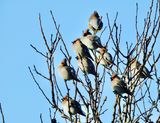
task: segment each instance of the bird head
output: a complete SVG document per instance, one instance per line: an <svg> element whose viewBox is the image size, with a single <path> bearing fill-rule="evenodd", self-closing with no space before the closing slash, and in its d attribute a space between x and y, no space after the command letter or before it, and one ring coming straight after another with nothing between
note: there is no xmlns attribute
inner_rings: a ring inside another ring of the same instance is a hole
<svg viewBox="0 0 160 123"><path fill-rule="evenodd" d="M61 62L60 64L63 66L66 66L67 65L67 61L65 57Z"/></svg>
<svg viewBox="0 0 160 123"><path fill-rule="evenodd" d="M117 76L117 74L113 73L112 72L111 79L111 80L115 79Z"/></svg>
<svg viewBox="0 0 160 123"><path fill-rule="evenodd" d="M99 50L100 54L104 54L106 52L106 48L104 47L100 47L99 49L98 47L98 52Z"/></svg>
<svg viewBox="0 0 160 123"><path fill-rule="evenodd" d="M91 31L90 33L89 29L87 29L83 31L83 36L91 35Z"/></svg>
<svg viewBox="0 0 160 123"><path fill-rule="evenodd" d="M97 18L99 18L99 15L97 11L94 11L92 15L96 17Z"/></svg>
<svg viewBox="0 0 160 123"><path fill-rule="evenodd" d="M131 64L132 64L136 61L136 57L132 57L129 59L130 63Z"/></svg>
<svg viewBox="0 0 160 123"><path fill-rule="evenodd" d="M81 40L78 38L76 39L71 43L74 44L75 44Z"/></svg>
<svg viewBox="0 0 160 123"><path fill-rule="evenodd" d="M62 101L63 102L68 100L68 95L65 96L61 99Z"/></svg>

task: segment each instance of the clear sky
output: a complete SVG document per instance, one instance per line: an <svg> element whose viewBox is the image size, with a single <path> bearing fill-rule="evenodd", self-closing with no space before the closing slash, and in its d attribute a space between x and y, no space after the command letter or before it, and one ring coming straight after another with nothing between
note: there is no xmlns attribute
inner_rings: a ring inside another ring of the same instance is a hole
<svg viewBox="0 0 160 123"><path fill-rule="evenodd" d="M43 46L44 45L40 31L38 18L38 14L41 13L42 18L42 22L46 36L49 40L51 32L52 34L54 30L50 14L51 9L57 21L61 26L60 30L66 43L68 48L70 48L71 41L80 36L82 32L87 26L88 19L90 14L96 9L99 13L99 14L103 16L103 20L106 26L107 19L106 18L106 13L109 13L110 20L112 21L115 17L117 10L119 14L117 22L122 25L122 32L121 41L125 43L127 41L131 42L135 42L135 21L136 1L139 5L139 26L141 27L143 20L146 14L146 10L148 10L149 1L139 0L81 0L77 1L73 0L8 0L0 0L0 65L0 101L2 104L6 120L6 123L40 123L39 114L43 112L43 118L46 123L49 119L49 112L48 110L50 106L44 98L33 81L28 70L28 66L32 66L34 63L42 72L44 68L45 70L45 65L40 56L34 52L30 45L33 44L40 49L44 51ZM111 88L108 86L106 93L110 93L108 100L113 100L115 96L111 92ZM41 86L44 88L48 88L49 84L41 81ZM63 56L58 54L59 57L56 62L57 64ZM46 89L46 92L51 92ZM109 105L110 101L106 104ZM105 37L102 39L105 40Z"/></svg>

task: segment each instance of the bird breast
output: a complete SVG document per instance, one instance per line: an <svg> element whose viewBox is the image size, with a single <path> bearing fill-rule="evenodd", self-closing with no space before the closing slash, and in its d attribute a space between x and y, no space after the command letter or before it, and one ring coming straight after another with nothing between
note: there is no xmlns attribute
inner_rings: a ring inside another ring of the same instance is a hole
<svg viewBox="0 0 160 123"><path fill-rule="evenodd" d="M75 51L77 55L82 54L82 50L83 50L81 45L79 44L75 45L72 46L72 47L74 51Z"/></svg>
<svg viewBox="0 0 160 123"><path fill-rule="evenodd" d="M81 39L82 43L88 47L90 49L94 49L93 43L92 40L90 40L88 36L82 36Z"/></svg>
<svg viewBox="0 0 160 123"><path fill-rule="evenodd" d="M77 113L75 108L71 106L70 109L70 113L72 114L76 114Z"/></svg>
<svg viewBox="0 0 160 123"><path fill-rule="evenodd" d="M131 72L131 76L135 76L133 75L136 74L138 72L137 63L135 62L131 64L129 71Z"/></svg>
<svg viewBox="0 0 160 123"><path fill-rule="evenodd" d="M113 91L114 91L119 94L121 94L125 93L125 88L118 86L114 86Z"/></svg>
<svg viewBox="0 0 160 123"><path fill-rule="evenodd" d="M83 60L79 60L78 63L79 68L83 71L87 71L88 65L87 60L83 58L81 59Z"/></svg>
<svg viewBox="0 0 160 123"><path fill-rule="evenodd" d="M68 105L68 101L63 101L62 103L62 107L65 113L68 113L69 110Z"/></svg>
<svg viewBox="0 0 160 123"><path fill-rule="evenodd" d="M114 79L113 79L111 84L113 89L114 86L116 86L120 83L122 82L118 79L116 78Z"/></svg>
<svg viewBox="0 0 160 123"><path fill-rule="evenodd" d="M58 70L63 79L65 80L69 79L69 73L66 66L62 67L59 67Z"/></svg>
<svg viewBox="0 0 160 123"><path fill-rule="evenodd" d="M70 109L69 111L68 99L67 101L63 101L62 103L62 107L65 113L68 113L70 111L71 114L76 114L77 113L74 107L70 105Z"/></svg>

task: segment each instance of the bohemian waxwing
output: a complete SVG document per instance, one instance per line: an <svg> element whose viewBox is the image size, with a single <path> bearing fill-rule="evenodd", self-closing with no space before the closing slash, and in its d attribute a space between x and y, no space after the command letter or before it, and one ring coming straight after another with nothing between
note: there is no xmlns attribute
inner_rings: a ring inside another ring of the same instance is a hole
<svg viewBox="0 0 160 123"><path fill-rule="evenodd" d="M109 65L114 64L112 57L112 56L107 50L105 47L100 47L102 48L97 48L96 57L96 61L99 62L101 62L99 63L105 67L108 67Z"/></svg>
<svg viewBox="0 0 160 123"><path fill-rule="evenodd" d="M97 31L101 30L103 26L103 23L97 11L94 11L91 15L89 19L88 26L94 33L95 35L97 32Z"/></svg>
<svg viewBox="0 0 160 123"><path fill-rule="evenodd" d="M89 29L86 29L83 33L83 34L80 39L82 43L86 46L88 47L86 48L90 48L88 49L94 50L98 48L98 47L102 47L101 41L99 37L95 35L92 35L89 31Z"/></svg>
<svg viewBox="0 0 160 123"><path fill-rule="evenodd" d="M78 103L75 99L74 101L70 96L68 99L68 95L67 95L63 97L62 100L62 107L64 111L65 112L69 113L73 115L78 114L85 116L86 116L84 112L82 111L81 106L79 103L79 101Z"/></svg>
<svg viewBox="0 0 160 123"><path fill-rule="evenodd" d="M126 94L132 95L132 94L129 89L128 89L126 84L117 74L113 73L112 74L111 79L111 83L112 89L115 94L122 95L124 93L128 93Z"/></svg>
<svg viewBox="0 0 160 123"><path fill-rule="evenodd" d="M72 48L76 53L77 57L79 55L82 57L87 57L93 60L93 59L90 54L88 48L81 42L79 38L75 39L72 43Z"/></svg>
<svg viewBox="0 0 160 123"><path fill-rule="evenodd" d="M84 73L91 74L95 76L97 75L95 69L95 67L92 61L86 57L77 56L76 58L78 62L78 66L82 71Z"/></svg>
<svg viewBox="0 0 160 123"><path fill-rule="evenodd" d="M135 59L137 58L132 58L129 64L129 65L131 69L130 69L132 73L136 74L141 67L143 65L137 60ZM149 70L144 66L140 74L139 73L140 78L144 78L144 79L148 77L148 78L153 79L150 74Z"/></svg>
<svg viewBox="0 0 160 123"><path fill-rule="evenodd" d="M65 81L68 80L75 80L79 82L81 82L77 77L76 73L75 72L74 68L71 67L67 65L67 60L65 59L63 59L58 66L58 68L57 68L60 75Z"/></svg>

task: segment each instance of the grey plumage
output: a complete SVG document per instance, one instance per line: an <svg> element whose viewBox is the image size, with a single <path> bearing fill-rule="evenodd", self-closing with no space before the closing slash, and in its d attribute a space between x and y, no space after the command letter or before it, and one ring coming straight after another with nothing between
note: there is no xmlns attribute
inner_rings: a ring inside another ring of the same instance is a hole
<svg viewBox="0 0 160 123"><path fill-rule="evenodd" d="M128 93L126 94L132 95L132 94L129 89L128 89L126 84L117 74L113 73L111 77L111 83L112 89L115 94L122 95L124 93Z"/></svg>
<svg viewBox="0 0 160 123"><path fill-rule="evenodd" d="M79 38L75 39L72 43L72 48L75 52L77 56L80 55L82 57L87 57L93 60L93 59L90 54L89 51L90 50L86 47L88 46L86 46L81 42Z"/></svg>
<svg viewBox="0 0 160 123"><path fill-rule="evenodd" d="M67 63L66 59L63 59L58 66L58 68L57 68L60 75L64 80L75 80L81 82L77 77L76 73L75 72L74 68L71 67L67 65Z"/></svg>
<svg viewBox="0 0 160 123"><path fill-rule="evenodd" d="M100 30L102 29L103 25L102 19L100 17L97 11L94 11L91 15L88 22L88 27L95 33L96 33Z"/></svg>
<svg viewBox="0 0 160 123"><path fill-rule="evenodd" d="M95 67L92 61L86 57L82 57L78 56L76 58L78 62L78 66L82 71L84 73L91 74L95 76L97 76L97 74L95 70Z"/></svg>
<svg viewBox="0 0 160 123"><path fill-rule="evenodd" d="M81 106L79 103L79 101L78 103L75 99L74 101L70 96L69 98L67 94L66 96L62 98L62 107L64 111L73 114L71 115L79 114L83 116L86 116L84 112L82 111Z"/></svg>
<svg viewBox="0 0 160 123"><path fill-rule="evenodd" d="M87 28L83 33L83 34L80 38L81 42L88 48L92 50L94 50L98 48L98 47L102 47L101 41L99 37L95 35L92 35Z"/></svg>

